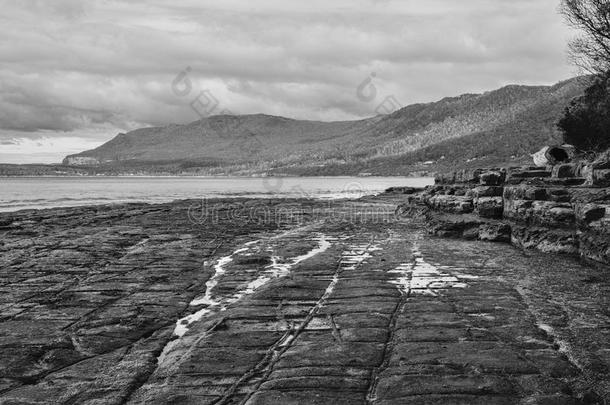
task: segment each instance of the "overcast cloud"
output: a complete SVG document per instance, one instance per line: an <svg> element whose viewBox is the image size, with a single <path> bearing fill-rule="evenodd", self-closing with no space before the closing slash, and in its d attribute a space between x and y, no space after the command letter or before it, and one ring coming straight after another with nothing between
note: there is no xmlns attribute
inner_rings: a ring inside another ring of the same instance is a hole
<svg viewBox="0 0 610 405"><path fill-rule="evenodd" d="M229 111L236 114L263 113L306 119L333 120L355 119L372 116L383 98L392 94L402 105L432 101L448 96L491 90L507 84L551 84L577 74L565 56L566 42L572 35L557 12L558 0L316 0L221 0L153 1L73 0L0 0L0 162L57 162L67 154L94 147L121 132L143 126L190 122L199 118L189 104L206 89L219 104L213 112ZM357 97L356 88L374 72L375 97ZM173 81L188 67L187 75L172 88Z"/></svg>

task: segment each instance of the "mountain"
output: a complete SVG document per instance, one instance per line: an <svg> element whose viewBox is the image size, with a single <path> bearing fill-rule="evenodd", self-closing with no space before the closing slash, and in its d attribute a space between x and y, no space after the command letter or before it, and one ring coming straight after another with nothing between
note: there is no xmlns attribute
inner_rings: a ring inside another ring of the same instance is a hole
<svg viewBox="0 0 610 405"><path fill-rule="evenodd" d="M587 85L587 78L576 78L550 86L522 86L512 85L481 94L468 94L431 103L410 105L391 114L357 121L329 122L306 121L260 114L239 116L213 116L189 124L139 129L116 137L95 149L66 157L64 165L96 167L95 171L120 173L125 172L212 174L257 174L330 175L367 173L383 175L402 175L475 165L521 164L530 161L529 155L546 144L560 142L560 135L555 125L572 98L582 94Z"/></svg>

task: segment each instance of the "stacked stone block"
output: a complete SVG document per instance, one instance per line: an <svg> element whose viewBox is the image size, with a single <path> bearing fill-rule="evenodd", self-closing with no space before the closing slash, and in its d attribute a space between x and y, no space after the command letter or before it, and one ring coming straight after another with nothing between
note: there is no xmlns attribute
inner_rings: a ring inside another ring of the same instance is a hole
<svg viewBox="0 0 610 405"><path fill-rule="evenodd" d="M430 231L438 235L495 241L508 241L525 248L533 248L548 252L574 254L590 260L610 264L610 162L584 165L576 163L544 167L517 167L465 170L437 175L434 186L428 187L423 193L409 197L409 204L425 204L432 212L428 217Z"/></svg>

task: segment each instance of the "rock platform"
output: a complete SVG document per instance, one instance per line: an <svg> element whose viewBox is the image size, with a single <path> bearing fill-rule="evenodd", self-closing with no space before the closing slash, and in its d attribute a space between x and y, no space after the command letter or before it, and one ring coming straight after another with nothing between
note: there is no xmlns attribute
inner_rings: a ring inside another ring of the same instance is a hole
<svg viewBox="0 0 610 405"><path fill-rule="evenodd" d="M610 392L610 355L609 272L571 258L517 249L507 244L440 238L428 234L422 223L393 214L404 196L383 197L327 203L302 200L239 200L213 202L204 214L193 201L156 205L139 204L30 211L0 215L0 404L487 404L602 404Z"/></svg>

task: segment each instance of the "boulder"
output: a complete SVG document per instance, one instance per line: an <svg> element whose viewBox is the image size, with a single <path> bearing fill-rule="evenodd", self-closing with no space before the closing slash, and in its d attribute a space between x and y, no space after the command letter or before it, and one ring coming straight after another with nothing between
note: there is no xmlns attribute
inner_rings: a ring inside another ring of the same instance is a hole
<svg viewBox="0 0 610 405"><path fill-rule="evenodd" d="M598 230L590 230L581 233L579 237L579 251L582 258L603 263L610 263L610 233Z"/></svg>
<svg viewBox="0 0 610 405"><path fill-rule="evenodd" d="M594 221L598 221L606 216L606 212L610 213L610 205L603 205L592 203L587 204L575 204L575 210L576 218L579 224L586 225Z"/></svg>
<svg viewBox="0 0 610 405"><path fill-rule="evenodd" d="M446 215L437 213L429 216L427 223L427 229L430 234L442 237L472 239L477 239L479 226L484 222L472 215Z"/></svg>
<svg viewBox="0 0 610 405"><path fill-rule="evenodd" d="M560 164L553 167L552 172L552 177L556 178L560 178L579 177L580 173L581 166L578 164Z"/></svg>
<svg viewBox="0 0 610 405"><path fill-rule="evenodd" d="M384 193L387 194L397 194L410 195L418 193L424 191L424 188L412 187L391 187L387 189L386 189Z"/></svg>
<svg viewBox="0 0 610 405"><path fill-rule="evenodd" d="M586 185L593 187L610 187L610 169L598 169L592 168L587 171L586 178Z"/></svg>
<svg viewBox="0 0 610 405"><path fill-rule="evenodd" d="M579 253L579 238L575 231L553 229L545 227L519 226L513 226L511 229L511 242L520 247L528 249L536 249L548 253L555 253L575 255Z"/></svg>
<svg viewBox="0 0 610 405"><path fill-rule="evenodd" d="M425 199L425 202L430 208L444 212L461 214L473 212L474 208L473 199L468 197L463 196L441 195L436 195Z"/></svg>
<svg viewBox="0 0 610 405"><path fill-rule="evenodd" d="M505 242L507 243L511 241L511 227L505 223L498 222L494 223L486 223L479 226L478 231L478 238L483 241L498 242Z"/></svg>
<svg viewBox="0 0 610 405"><path fill-rule="evenodd" d="M573 201L579 203L610 203L610 188L578 188L569 190Z"/></svg>
<svg viewBox="0 0 610 405"><path fill-rule="evenodd" d="M535 166L542 167L550 165L555 165L559 163L566 163L570 162L574 158L576 154L576 150L574 146L570 145L563 145L559 146L546 146L534 154L532 156Z"/></svg>
<svg viewBox="0 0 610 405"><path fill-rule="evenodd" d="M532 208L533 202L529 200L515 199L504 199L504 210L503 215L505 218L513 220L517 222L526 222L530 216L530 212Z"/></svg>
<svg viewBox="0 0 610 405"><path fill-rule="evenodd" d="M457 183L478 183L480 178L481 173L485 170L482 169L467 169L456 172L455 179Z"/></svg>
<svg viewBox="0 0 610 405"><path fill-rule="evenodd" d="M503 194L504 188L500 186L478 186L471 190L470 194L473 198L490 197L501 197Z"/></svg>
<svg viewBox="0 0 610 405"><path fill-rule="evenodd" d="M481 174L487 170L481 169L465 169L459 171L444 173L438 173L435 177L435 184L439 185L448 184L475 184L479 182Z"/></svg>
<svg viewBox="0 0 610 405"><path fill-rule="evenodd" d="M574 225L575 221L575 211L571 204L565 203L560 203L549 201L534 201L532 205L532 210L528 213L530 214L529 221L535 224L549 225L558 227L562 227Z"/></svg>
<svg viewBox="0 0 610 405"><path fill-rule="evenodd" d="M594 230L610 234L610 204L599 204L592 212L584 213L589 216L584 218L586 218L588 222L581 222L580 225L586 224L586 226L581 226L581 229L586 230ZM606 235L606 238L610 239L610 235ZM603 209L603 216L602 213L602 207Z"/></svg>
<svg viewBox="0 0 610 405"><path fill-rule="evenodd" d="M542 201L547 200L548 196L546 188L536 186L524 185L512 187L505 187L503 197L507 200L526 200L535 201L537 200Z"/></svg>
<svg viewBox="0 0 610 405"><path fill-rule="evenodd" d="M556 189L547 189L546 191L548 198L549 201L560 202L566 203L572 201L572 193L568 190L564 188L558 188Z"/></svg>
<svg viewBox="0 0 610 405"><path fill-rule="evenodd" d="M436 186L437 185L447 184L451 184L455 183L455 172L448 172L446 173L437 173L434 178Z"/></svg>
<svg viewBox="0 0 610 405"><path fill-rule="evenodd" d="M553 226L561 228L575 225L575 213L571 204L548 201L514 200L505 200L504 209L504 217L519 223Z"/></svg>
<svg viewBox="0 0 610 405"><path fill-rule="evenodd" d="M503 213L504 209L504 203L502 197L482 197L474 200L474 213L484 218L502 218Z"/></svg>
<svg viewBox="0 0 610 405"><path fill-rule="evenodd" d="M545 146L537 152L531 155L533 159L535 165L541 167L545 166L549 163L546 154L549 148L548 146Z"/></svg>
<svg viewBox="0 0 610 405"><path fill-rule="evenodd" d="M544 181L546 185L547 184L551 186L568 187L578 186L585 185L587 179L583 177L569 177L567 178L552 178Z"/></svg>
<svg viewBox="0 0 610 405"><path fill-rule="evenodd" d="M524 182L530 179L541 179L548 178L552 176L552 168L540 167L533 168L529 167L523 167L525 168L514 169L509 172L507 176L506 183L511 184L519 184Z"/></svg>

